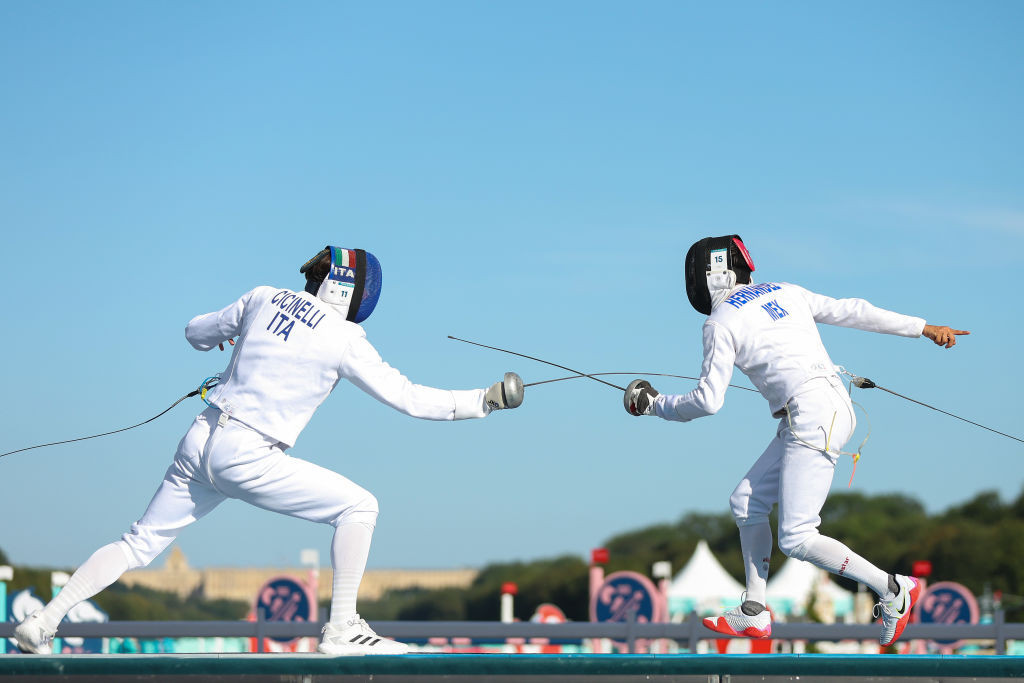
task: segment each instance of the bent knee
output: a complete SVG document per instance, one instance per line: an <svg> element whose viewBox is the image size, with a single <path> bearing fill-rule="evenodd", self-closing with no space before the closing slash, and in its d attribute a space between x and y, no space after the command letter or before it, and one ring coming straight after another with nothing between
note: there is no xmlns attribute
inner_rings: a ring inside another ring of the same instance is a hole
<svg viewBox="0 0 1024 683"><path fill-rule="evenodd" d="M379 512L379 504L377 498L368 491L363 490L360 495L349 505L341 513L333 522L334 527L345 523L362 523L374 528Z"/></svg>
<svg viewBox="0 0 1024 683"><path fill-rule="evenodd" d="M131 531L123 535L121 540L115 543L125 555L128 563L128 569L135 569L147 566L169 546L173 539L164 537L148 532L133 525Z"/></svg>
<svg viewBox="0 0 1024 683"><path fill-rule="evenodd" d="M730 509L734 518L738 520L749 515L750 502L752 494L752 490L749 481L745 479L737 485L732 493L729 500Z"/></svg>
<svg viewBox="0 0 1024 683"><path fill-rule="evenodd" d="M749 517L749 496L738 496L734 495L730 499L729 503L732 516L737 520Z"/></svg>
<svg viewBox="0 0 1024 683"><path fill-rule="evenodd" d="M788 557L796 559L804 559L808 543L819 535L817 529L811 529L800 532L796 532L784 533L780 531L778 542L778 546L781 552Z"/></svg>

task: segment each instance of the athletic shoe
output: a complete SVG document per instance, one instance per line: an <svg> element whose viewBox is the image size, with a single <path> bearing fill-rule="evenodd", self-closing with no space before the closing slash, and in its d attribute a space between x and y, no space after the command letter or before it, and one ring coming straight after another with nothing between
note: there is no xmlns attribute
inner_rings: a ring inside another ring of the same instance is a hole
<svg viewBox="0 0 1024 683"><path fill-rule="evenodd" d="M914 578L896 574L896 581L901 586L898 594L888 592L874 608L873 614L876 618L881 614L883 627L879 641L882 646L889 646L899 638L908 622L913 607L918 601L921 591L921 583Z"/></svg>
<svg viewBox="0 0 1024 683"><path fill-rule="evenodd" d="M729 635L757 638L769 638L771 633L771 619L769 611L765 609L758 614L753 616L743 613L741 607L738 606L725 612L722 616L702 619L704 626L713 631Z"/></svg>
<svg viewBox="0 0 1024 683"><path fill-rule="evenodd" d="M388 655L407 654L409 645L378 636L370 627L365 620L361 619L358 614L348 620L337 624L327 623L323 629L323 638L317 649L321 653L331 655L372 655L379 654Z"/></svg>
<svg viewBox="0 0 1024 683"><path fill-rule="evenodd" d="M23 653L42 654L52 654L52 645L55 632L47 630L42 623L42 612L36 611L31 614L14 629L14 636L18 647Z"/></svg>

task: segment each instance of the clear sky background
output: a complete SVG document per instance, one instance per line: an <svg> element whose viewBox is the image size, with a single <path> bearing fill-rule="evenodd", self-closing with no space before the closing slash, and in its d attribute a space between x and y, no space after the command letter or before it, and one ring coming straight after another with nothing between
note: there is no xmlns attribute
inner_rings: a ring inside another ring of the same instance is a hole
<svg viewBox="0 0 1024 683"><path fill-rule="evenodd" d="M821 331L834 361L897 391L1021 437L1020 366L1024 183L1024 4L1017 2L587 2L0 2L0 286L3 292L0 452L120 428L152 416L227 364L228 353L192 351L182 333L190 317L222 307L256 285L302 287L298 266L326 244L369 249L383 262L384 294L364 328L385 359L416 382L446 388L483 388L513 369L528 382L563 376L563 370L445 339L449 333L588 371L700 373L702 319L685 300L681 261L690 244L703 236L740 233L753 254L757 280L788 280L835 297L851 296L973 332L950 352L916 340L829 327ZM291 452L344 474L378 495L381 509L370 567L456 567L573 553L582 555L616 533L677 519L687 511L726 512L729 493L775 432L762 398L732 389L720 414L685 425L626 415L620 392L585 379L527 389L524 407L467 423L430 423L400 415L344 383L324 404ZM143 511L201 403L192 398L152 424L119 435L12 455L0 460L0 546L16 564L71 567L122 533ZM989 489L1009 500L1022 493L1024 446L881 392L855 391L873 426L852 490L910 493L935 513ZM229 501L179 538L193 565L296 565L301 548L317 548L326 559L331 530ZM694 382L654 379L662 392L688 392ZM853 463L843 458L833 488L845 490Z"/></svg>

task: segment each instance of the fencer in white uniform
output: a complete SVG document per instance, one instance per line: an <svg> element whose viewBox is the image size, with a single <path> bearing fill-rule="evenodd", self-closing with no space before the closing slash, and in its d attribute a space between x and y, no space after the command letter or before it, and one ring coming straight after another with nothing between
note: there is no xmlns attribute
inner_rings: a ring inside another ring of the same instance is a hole
<svg viewBox="0 0 1024 683"><path fill-rule="evenodd" d="M523 399L522 381L513 372L487 389L452 391L415 384L382 360L359 324L372 312L380 293L381 273L378 260L368 251L327 247L301 268L307 279L306 291L260 286L219 311L199 316L189 322L184 333L193 347L204 352L237 337L229 364L208 397L209 407L198 416L179 444L173 460L144 514L120 540L99 549L77 570L56 598L17 627L15 636L21 650L48 654L58 624L72 607L110 585L127 570L148 565L188 526L231 497L268 510L334 526L331 554L334 579L330 615L319 650L328 654L390 654L407 652L406 645L378 636L356 613L356 599L378 513L378 502L371 493L335 472L286 453L319 406L343 378L394 409L414 417L433 420L479 419L498 409L518 407Z"/></svg>
<svg viewBox="0 0 1024 683"><path fill-rule="evenodd" d="M746 594L742 604L721 616L704 620L705 626L722 633L762 638L770 636L772 623L764 602L773 540L768 518L773 505L778 504L778 546L785 555L804 560L833 573L864 583L878 594L883 627L880 643L887 646L899 638L921 589L915 578L886 573L858 555L842 543L819 533L820 512L828 494L840 451L852 435L856 421L851 401L821 340L816 324L822 323L908 337L925 336L948 349L964 331L926 324L925 320L877 308L863 299L834 299L786 282L752 283L753 261L738 235L704 239L694 244L686 256L685 273L688 297L696 310L708 316L703 327L703 365L697 388L684 395L659 394L646 380L630 382L624 397L625 408L633 415L655 415L667 420L684 422L716 413L721 407L735 367L740 369L767 400L773 417L780 418L775 437L732 493L730 507L739 529L746 576Z"/></svg>

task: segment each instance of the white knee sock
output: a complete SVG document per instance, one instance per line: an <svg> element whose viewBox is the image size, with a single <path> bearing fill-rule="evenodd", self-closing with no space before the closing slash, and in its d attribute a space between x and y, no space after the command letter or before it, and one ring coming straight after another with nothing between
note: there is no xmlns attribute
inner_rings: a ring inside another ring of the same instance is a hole
<svg viewBox="0 0 1024 683"><path fill-rule="evenodd" d="M58 625L70 610L79 603L92 597L117 580L129 567L127 558L118 543L111 543L99 549L82 564L56 596L42 611L43 624L48 630L55 631Z"/></svg>
<svg viewBox="0 0 1024 683"><path fill-rule="evenodd" d="M331 552L333 572L333 588L329 622L336 623L344 621L356 614L356 603L358 590L368 557L373 530L373 526L360 522L342 523L337 527L332 541Z"/></svg>
<svg viewBox="0 0 1024 683"><path fill-rule="evenodd" d="M846 577L865 584L880 596L884 596L888 591L888 574L855 553L842 543L832 538L819 535L801 545L793 552L792 556L809 562L834 574Z"/></svg>
<svg viewBox="0 0 1024 683"><path fill-rule="evenodd" d="M746 600L754 601L762 605L766 604L766 589L769 570L769 563L773 540L770 525L766 521L759 524L740 526L739 530L746 577Z"/></svg>

